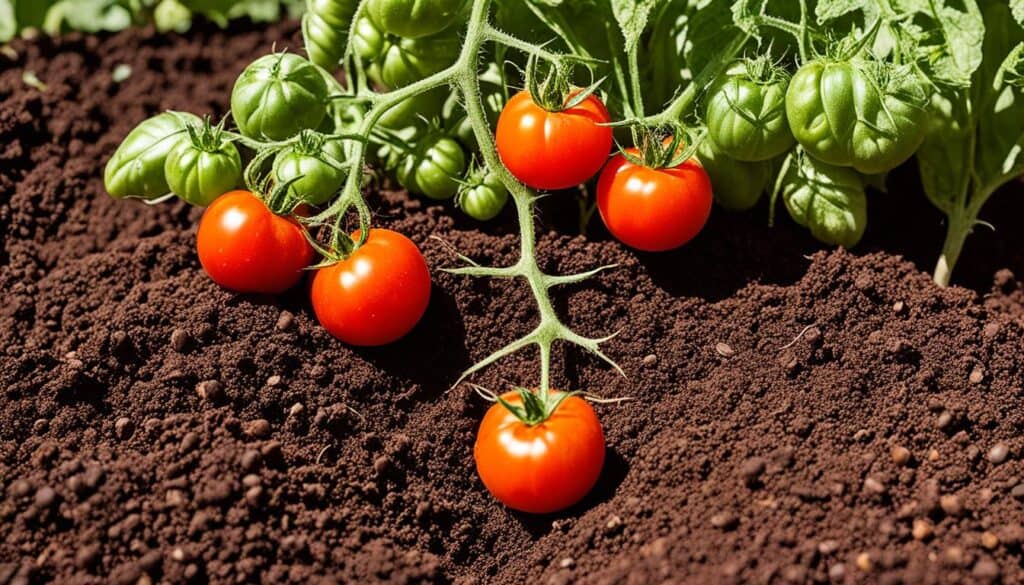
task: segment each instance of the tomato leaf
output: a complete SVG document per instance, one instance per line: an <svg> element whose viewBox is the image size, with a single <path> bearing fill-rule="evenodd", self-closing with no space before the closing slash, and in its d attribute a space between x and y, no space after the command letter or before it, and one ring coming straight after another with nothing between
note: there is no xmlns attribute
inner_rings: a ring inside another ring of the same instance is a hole
<svg viewBox="0 0 1024 585"><path fill-rule="evenodd" d="M0 0L0 42L5 42L13 38L17 31L17 23L15 19L14 7L10 0Z"/></svg>
<svg viewBox="0 0 1024 585"><path fill-rule="evenodd" d="M1010 0L1010 6L1014 17L1021 26L1024 26L1024 0Z"/></svg>
<svg viewBox="0 0 1024 585"><path fill-rule="evenodd" d="M917 30L918 56L927 63L928 71L941 82L961 87L969 86L973 74L981 64L983 57L983 42L985 27L981 11L976 0L899 0L893 3L898 12L913 17L915 25L907 30Z"/></svg>
<svg viewBox="0 0 1024 585"><path fill-rule="evenodd" d="M647 26L650 13L656 4L656 0L612 0L611 4L613 13L620 28L627 45L635 47L639 42L641 36Z"/></svg>

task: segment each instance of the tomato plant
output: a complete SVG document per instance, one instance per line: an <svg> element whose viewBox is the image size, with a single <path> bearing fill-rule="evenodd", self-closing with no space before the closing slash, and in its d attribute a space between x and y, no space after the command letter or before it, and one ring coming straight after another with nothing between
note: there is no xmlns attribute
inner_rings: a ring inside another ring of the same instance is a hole
<svg viewBox="0 0 1024 585"><path fill-rule="evenodd" d="M149 200L160 197L170 192L165 167L168 155L179 143L187 138L186 124L201 124L202 120L193 114L177 112L165 112L141 123L128 134L106 165L104 173L104 181L107 192L113 197L137 197Z"/></svg>
<svg viewBox="0 0 1024 585"><path fill-rule="evenodd" d="M697 154L699 162L707 173L711 182L713 199L724 209L739 211L750 209L755 206L767 188L772 172L772 164L768 161L747 162L736 160L718 151L716 146L709 140L705 140L700 143Z"/></svg>
<svg viewBox="0 0 1024 585"><path fill-rule="evenodd" d="M452 30L443 31L426 37L418 38L395 37L384 33L371 19L364 17L357 24L354 48L360 56L373 63L369 70L369 74L385 87L396 88L403 87L441 70L453 63L459 52L460 40L456 32Z"/></svg>
<svg viewBox="0 0 1024 585"><path fill-rule="evenodd" d="M449 28L460 16L466 4L466 0L367 0L366 12L373 21L388 33L406 38L413 39L429 36Z"/></svg>
<svg viewBox="0 0 1024 585"><path fill-rule="evenodd" d="M783 154L793 146L794 139L787 122L785 101L788 77L784 71L770 63L766 56L758 59L739 62L731 67L710 89L705 116L710 139L718 151L738 161L763 161Z"/></svg>
<svg viewBox="0 0 1024 585"><path fill-rule="evenodd" d="M202 267L213 280L223 287L237 292L274 294L283 292L296 284L312 261L313 251L307 240L303 229L295 220L273 213L259 197L248 191L231 191L214 200L206 209L199 224L197 235L197 252Z"/></svg>
<svg viewBox="0 0 1024 585"><path fill-rule="evenodd" d="M423 194L432 199L444 200L453 197L458 190L459 180L466 168L465 154L461 146L452 138L441 136L433 140L423 140L415 151L404 157L398 170L398 179L401 185L413 192Z"/></svg>
<svg viewBox="0 0 1024 585"><path fill-rule="evenodd" d="M344 54L351 21L358 7L358 0L309 0L302 21L303 36L307 53L311 62L330 71L336 69Z"/></svg>
<svg viewBox="0 0 1024 585"><path fill-rule="evenodd" d="M387 229L375 228L370 231L365 242L343 259L316 271L311 286L312 307L321 325L335 337L349 344L361 346L377 346L394 342L409 333L425 312L431 295L431 282L428 267L417 246L404 235ZM359 233L353 235L353 240L359 240Z"/></svg>
<svg viewBox="0 0 1024 585"><path fill-rule="evenodd" d="M613 157L600 175L597 190L598 211L610 233L628 246L645 251L664 251L676 248L688 242L700 232L709 217L712 204L711 184L706 172L696 159L686 160L668 168L651 168L635 158L631 161L627 156L638 157L641 151L634 148Z"/></svg>
<svg viewBox="0 0 1024 585"><path fill-rule="evenodd" d="M487 221L494 218L502 211L508 200L508 192L497 176L492 173L481 173L476 176L470 177L469 182L463 185L458 194L457 204L468 216L481 221Z"/></svg>
<svg viewBox="0 0 1024 585"><path fill-rule="evenodd" d="M234 144L223 135L221 127L212 127L207 120L202 127L186 125L187 138L180 141L167 155L164 169L168 185L172 192L193 205L203 207L208 205L216 198L239 185L242 179L242 164L240 155Z"/></svg>
<svg viewBox="0 0 1024 585"><path fill-rule="evenodd" d="M314 205L320 205L329 201L342 186L346 176L345 171L339 166L345 163L345 149L339 140L326 140L320 133L304 132L299 142L276 155L273 170L277 183L291 183L289 192L294 199Z"/></svg>
<svg viewBox="0 0 1024 585"><path fill-rule="evenodd" d="M502 162L516 178L531 187L548 190L566 189L583 183L597 173L608 158L613 141L612 128L600 125L611 123L611 117L598 96L589 95L578 103L562 110L550 111L539 105L528 91L521 91L512 97L502 111L498 120L495 138L498 152Z"/></svg>
<svg viewBox="0 0 1024 585"><path fill-rule="evenodd" d="M605 440L600 423L592 407L581 396L551 390L545 398L525 389L505 393L497 403L491 406L481 422L474 447L474 457L478 473L485 486L494 497L510 508L524 512L541 514L559 511L579 502L593 487L599 478L605 459Z"/></svg>

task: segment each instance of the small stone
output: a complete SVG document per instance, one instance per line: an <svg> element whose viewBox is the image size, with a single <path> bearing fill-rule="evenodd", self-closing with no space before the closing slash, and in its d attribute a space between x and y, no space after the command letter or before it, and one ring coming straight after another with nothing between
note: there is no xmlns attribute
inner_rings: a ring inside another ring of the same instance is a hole
<svg viewBox="0 0 1024 585"><path fill-rule="evenodd" d="M829 539L823 541L818 544L817 549L820 554L825 555L831 555L839 549L840 545L839 541L833 539Z"/></svg>
<svg viewBox="0 0 1024 585"><path fill-rule="evenodd" d="M256 439L264 439L270 436L271 432L271 424L265 419L255 419L247 423L244 430L245 434Z"/></svg>
<svg viewBox="0 0 1024 585"><path fill-rule="evenodd" d="M193 451L199 444L200 440L200 436L195 432L190 431L183 437L179 447L180 452L184 454Z"/></svg>
<svg viewBox="0 0 1024 585"><path fill-rule="evenodd" d="M122 440L128 439L133 434L133 425L131 420L126 417L120 417L115 422L115 433L118 438Z"/></svg>
<svg viewBox="0 0 1024 585"><path fill-rule="evenodd" d="M182 354L188 351L192 341L191 336L186 330L177 328L172 331L171 338L171 343L172 347L177 353Z"/></svg>
<svg viewBox="0 0 1024 585"><path fill-rule="evenodd" d="M904 301L900 300L902 301L897 301L893 304L892 309L895 314L902 314L905 310L906 306Z"/></svg>
<svg viewBox="0 0 1024 585"><path fill-rule="evenodd" d="M226 396L223 385L218 380L208 380L199 383L196 388L198 395L203 399L215 403L223 401Z"/></svg>
<svg viewBox="0 0 1024 585"><path fill-rule="evenodd" d="M864 487L866 491L878 495L883 495L887 492L887 488L882 482L875 478L868 476L864 482Z"/></svg>
<svg viewBox="0 0 1024 585"><path fill-rule="evenodd" d="M605 524L605 535L611 535L615 534L623 529L624 523L621 517L617 515L611 515Z"/></svg>
<svg viewBox="0 0 1024 585"><path fill-rule="evenodd" d="M1004 443L1000 442L991 447L987 454L987 459L992 463L997 465L1003 463L1007 458L1009 454L1009 447Z"/></svg>
<svg viewBox="0 0 1024 585"><path fill-rule="evenodd" d="M254 474L248 474L243 477L242 482L245 487L253 487L261 485L262 481L261 476Z"/></svg>
<svg viewBox="0 0 1024 585"><path fill-rule="evenodd" d="M152 550L141 557L138 562L143 571L149 572L162 564L163 557L160 551Z"/></svg>
<svg viewBox="0 0 1024 585"><path fill-rule="evenodd" d="M734 356L735 352L732 347L725 343L720 342L715 345L715 350L720 356L728 358Z"/></svg>
<svg viewBox="0 0 1024 585"><path fill-rule="evenodd" d="M648 366L652 366L656 364L658 360L657 356L654 354L649 354L644 356L642 360L643 365Z"/></svg>
<svg viewBox="0 0 1024 585"><path fill-rule="evenodd" d="M279 375L273 375L268 377L266 381L266 387L275 387L281 384L283 378Z"/></svg>
<svg viewBox="0 0 1024 585"><path fill-rule="evenodd" d="M258 485L249 488L245 493L245 499L248 504L255 507L259 504L261 499L263 495L263 488Z"/></svg>
<svg viewBox="0 0 1024 585"><path fill-rule="evenodd" d="M938 450L933 448L929 452L928 456L928 460L933 463L938 461L940 457Z"/></svg>
<svg viewBox="0 0 1024 585"><path fill-rule="evenodd" d="M54 489L48 486L43 486L36 491L34 498L34 502L37 507L43 509L49 508L57 502L57 495Z"/></svg>
<svg viewBox="0 0 1024 585"><path fill-rule="evenodd" d="M965 557L963 549L958 546L950 546L942 551L941 558L943 564L950 567L959 567L963 566Z"/></svg>
<svg viewBox="0 0 1024 585"><path fill-rule="evenodd" d="M183 562L187 557L185 551L180 547L175 547L171 553L171 557L174 561L179 562Z"/></svg>
<svg viewBox="0 0 1024 585"><path fill-rule="evenodd" d="M297 402L290 407L289 412L289 416L293 417L297 417L303 414L305 410L304 404Z"/></svg>
<svg viewBox="0 0 1024 585"><path fill-rule="evenodd" d="M287 310L283 310L280 314L276 324L276 328L281 331L285 331L289 330L292 326L294 322L294 316L291 312Z"/></svg>
<svg viewBox="0 0 1024 585"><path fill-rule="evenodd" d="M953 418L952 414L948 411L944 411L939 414L936 420L935 427L941 430L949 428L953 422Z"/></svg>
<svg viewBox="0 0 1024 585"><path fill-rule="evenodd" d="M571 568L575 566L575 560L571 557L564 557L559 562L559 567L563 569L567 569Z"/></svg>
<svg viewBox="0 0 1024 585"><path fill-rule="evenodd" d="M991 532L987 531L982 534L981 539L982 546L988 550L992 550L996 548L1000 543L998 536Z"/></svg>
<svg viewBox="0 0 1024 585"><path fill-rule="evenodd" d="M903 446L894 446L891 451L891 457L894 463L899 466L905 466L911 461L911 452Z"/></svg>
<svg viewBox="0 0 1024 585"><path fill-rule="evenodd" d="M999 578L1001 572L997 563L990 558L985 557L980 559L974 566L972 570L972 575L977 579L990 582L994 581Z"/></svg>
<svg viewBox="0 0 1024 585"><path fill-rule="evenodd" d="M861 570L866 572L871 570L873 566L873 563L870 556L868 552L861 552L857 557L855 562L857 567Z"/></svg>
<svg viewBox="0 0 1024 585"><path fill-rule="evenodd" d="M1012 497L1020 500L1024 500L1024 483L1019 483L1012 488L1010 493Z"/></svg>
<svg viewBox="0 0 1024 585"><path fill-rule="evenodd" d="M90 544L81 547L76 552L74 561L77 568L84 570L93 566L98 559L100 550L99 546L95 544Z"/></svg>
<svg viewBox="0 0 1024 585"><path fill-rule="evenodd" d="M374 460L373 466L375 471L380 475L384 475L390 470L392 466L392 462L390 458L386 455L381 455Z"/></svg>
<svg viewBox="0 0 1024 585"><path fill-rule="evenodd" d="M931 520L920 518L914 520L912 526L912 535L914 539L921 541L929 539L934 534L934 530Z"/></svg>
<svg viewBox="0 0 1024 585"><path fill-rule="evenodd" d="M731 530L737 527L739 522L737 517L730 512L726 511L717 513L710 518L711 525L722 530Z"/></svg>
<svg viewBox="0 0 1024 585"><path fill-rule="evenodd" d="M240 459L241 468L245 471L251 471L256 469L259 465L261 461L261 456L260 452L252 449L244 451Z"/></svg>
<svg viewBox="0 0 1024 585"><path fill-rule="evenodd" d="M836 563L830 567L828 572L829 578L833 581L840 582L844 580L846 575L846 571L845 564L841 563Z"/></svg>
<svg viewBox="0 0 1024 585"><path fill-rule="evenodd" d="M940 506L947 515L954 516L960 516L963 512L963 503L960 497L954 494L947 494L940 497Z"/></svg>
<svg viewBox="0 0 1024 585"><path fill-rule="evenodd" d="M224 502L230 498L233 490L230 482L224 481L213 481L206 486L198 495L197 499L202 503L213 504Z"/></svg>
<svg viewBox="0 0 1024 585"><path fill-rule="evenodd" d="M168 489L165 494L165 502L168 506L175 507L182 507L186 502L184 491L177 489Z"/></svg>
<svg viewBox="0 0 1024 585"><path fill-rule="evenodd" d="M983 369L979 366L973 369L969 375L969 382L975 385L980 384L984 379L985 375Z"/></svg>
<svg viewBox="0 0 1024 585"><path fill-rule="evenodd" d="M752 457L743 461L739 469L739 472L744 484L750 487L757 485L766 469L767 463L765 459L761 457Z"/></svg>
<svg viewBox="0 0 1024 585"><path fill-rule="evenodd" d="M983 328L982 333L984 337L989 338L993 338L997 336L1000 330L999 323L991 322L986 324Z"/></svg>

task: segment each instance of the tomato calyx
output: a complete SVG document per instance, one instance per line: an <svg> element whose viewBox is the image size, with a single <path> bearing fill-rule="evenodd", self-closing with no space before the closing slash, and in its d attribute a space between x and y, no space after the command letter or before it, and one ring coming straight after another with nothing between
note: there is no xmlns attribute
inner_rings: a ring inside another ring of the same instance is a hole
<svg viewBox="0 0 1024 585"><path fill-rule="evenodd" d="M496 394L479 386L473 385L476 392L486 400L500 404L510 412L525 425L529 427L535 426L543 423L549 419L564 401L573 396L581 395L580 391L566 392L555 392L550 390L539 392L518 386L514 390L519 396L523 405L512 404Z"/></svg>
<svg viewBox="0 0 1024 585"><path fill-rule="evenodd" d="M192 146L198 150L208 153L213 153L220 152L228 143L233 142L231 138L225 136L224 129L226 118L214 125L211 120L210 116L205 116L201 124L195 124L180 117L178 118L183 120L185 131ZM178 115L175 111L171 113Z"/></svg>
<svg viewBox="0 0 1024 585"><path fill-rule="evenodd" d="M632 164L654 169L674 168L690 159L696 151L696 147L703 138L702 134L694 137L692 132L677 123L668 128L660 127L635 126L631 129L636 150L619 147L620 154Z"/></svg>
<svg viewBox="0 0 1024 585"><path fill-rule="evenodd" d="M534 102L545 110L551 112L559 112L571 109L577 106L594 93L605 79L603 78L595 81L589 86L585 88L574 87L570 82L570 71L560 62L540 61L536 55L531 55L527 63L525 74L527 86L531 97ZM539 63L541 67L546 69L542 74L538 72Z"/></svg>

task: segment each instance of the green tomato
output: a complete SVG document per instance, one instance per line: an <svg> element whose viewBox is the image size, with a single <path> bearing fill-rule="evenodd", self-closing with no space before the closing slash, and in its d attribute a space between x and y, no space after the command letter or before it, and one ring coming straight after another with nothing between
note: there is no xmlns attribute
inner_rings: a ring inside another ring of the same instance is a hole
<svg viewBox="0 0 1024 585"><path fill-rule="evenodd" d="M442 137L433 141L427 140L411 154L406 156L401 162L397 172L397 177L400 184L410 191L423 194L430 198L441 200L453 197L459 189L459 181L466 169L465 154L461 146L453 138Z"/></svg>
<svg viewBox="0 0 1024 585"><path fill-rule="evenodd" d="M818 59L801 67L791 81L786 98L786 111L793 134L806 152L826 163L841 166L850 166L865 174L876 174L889 171L910 158L923 141L926 120L925 95L920 82L907 74L899 74L890 67L879 63L839 62Z"/></svg>
<svg viewBox="0 0 1024 585"><path fill-rule="evenodd" d="M330 71L334 71L343 57L352 20L358 7L358 0L308 0L307 10L302 19L303 40L311 62Z"/></svg>
<svg viewBox="0 0 1024 585"><path fill-rule="evenodd" d="M136 197L151 200L162 196L170 192L165 170L165 163L170 151L187 137L185 124L202 124L201 119L191 113L165 112L143 122L131 131L115 152L105 167L104 180L107 192L115 198Z"/></svg>
<svg viewBox="0 0 1024 585"><path fill-rule="evenodd" d="M337 140L327 140L321 145L311 148L304 148L302 144L286 149L276 156L274 166L274 174L277 182L281 184L299 177L289 188L289 194L295 199L313 205L322 205L331 199L343 185L347 173L333 165L345 163L345 154L343 144Z"/></svg>
<svg viewBox="0 0 1024 585"><path fill-rule="evenodd" d="M404 100L383 114L378 123L385 128L396 129L419 124L424 120L432 120L440 115L446 98L446 90L442 88L437 88L428 92L416 95Z"/></svg>
<svg viewBox="0 0 1024 585"><path fill-rule="evenodd" d="M735 64L713 85L708 95L705 117L710 137L718 151L740 161L761 161L773 158L789 150L796 143L786 120L786 92L788 81L785 76L777 73L762 61L754 61Z"/></svg>
<svg viewBox="0 0 1024 585"><path fill-rule="evenodd" d="M286 53L264 55L249 65L235 83L231 98L232 113L241 133L255 139L275 141L284 140L293 136L303 129L313 129L319 126L326 114L327 85L320 70L310 62L297 55Z"/></svg>
<svg viewBox="0 0 1024 585"><path fill-rule="evenodd" d="M232 142L224 141L210 145L200 145L197 141L183 140L171 151L166 160L165 171L171 191L190 204L202 207L208 206L214 199L238 186L242 180L242 163L238 150Z"/></svg>
<svg viewBox="0 0 1024 585"><path fill-rule="evenodd" d="M426 37L442 31L461 19L467 0L367 0L366 12L380 28L388 33L409 39Z"/></svg>
<svg viewBox="0 0 1024 585"><path fill-rule="evenodd" d="M462 45L458 35L452 31L446 31L428 37L414 38L404 38L386 34L369 19L364 17L357 23L356 36L353 42L357 55L372 62L368 71L374 80L389 88L400 88L436 73L451 65L457 58Z"/></svg>
<svg viewBox="0 0 1024 585"><path fill-rule="evenodd" d="M744 162L734 159L716 150L710 140L703 140L699 145L697 153L698 159L710 178L712 187L712 194L716 202L725 209L736 211L747 210L755 206L768 185L772 168L771 161Z"/></svg>
<svg viewBox="0 0 1024 585"><path fill-rule="evenodd" d="M508 192L496 174L488 173L473 184L464 186L460 189L456 203L467 215L480 221L487 221L497 216L508 202Z"/></svg>
<svg viewBox="0 0 1024 585"><path fill-rule="evenodd" d="M791 216L799 225L809 228L813 236L823 243L851 247L858 243L866 229L867 217L867 205L865 191L861 176L851 168L828 165L809 156L800 156L792 161L784 179L782 195L785 205Z"/></svg>

